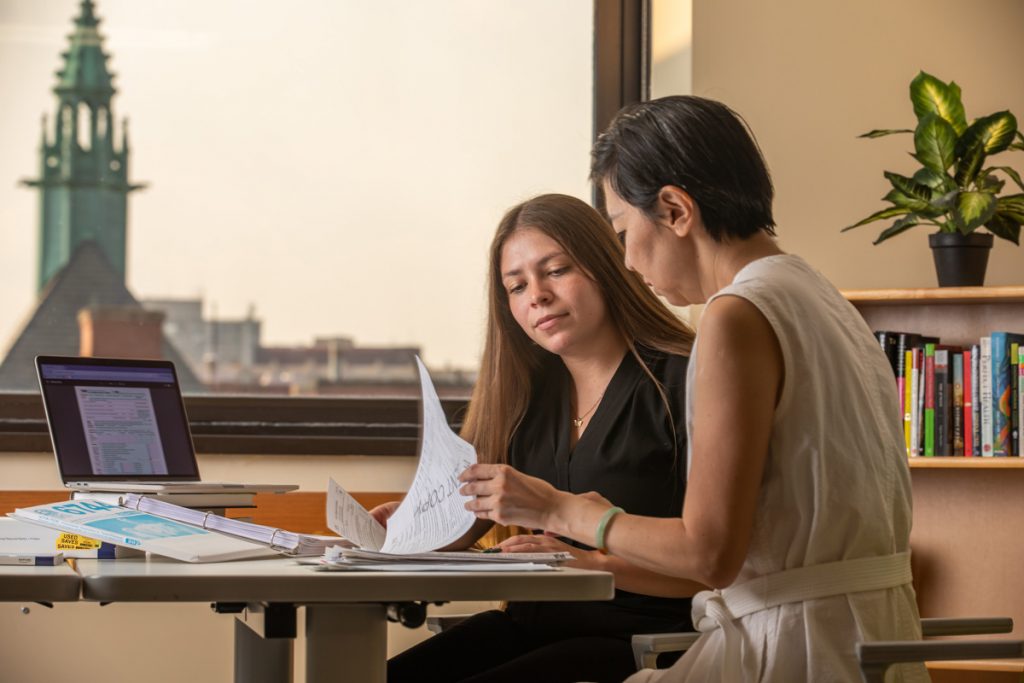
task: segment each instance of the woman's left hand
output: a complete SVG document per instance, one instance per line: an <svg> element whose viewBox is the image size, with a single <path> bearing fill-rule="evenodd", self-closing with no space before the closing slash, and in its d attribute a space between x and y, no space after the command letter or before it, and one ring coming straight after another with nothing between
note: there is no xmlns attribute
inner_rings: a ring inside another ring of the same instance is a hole
<svg viewBox="0 0 1024 683"><path fill-rule="evenodd" d="M508 538L498 545L502 552L515 553L544 553L567 552L573 556L573 560L567 563L567 566L588 569L599 569L595 551L587 551L568 544L556 537L548 534L541 535L519 535Z"/></svg>
<svg viewBox="0 0 1024 683"><path fill-rule="evenodd" d="M459 491L463 496L475 496L464 506L479 518L490 520L503 525L515 525L531 528L549 528L549 520L560 497L570 495L559 491L545 481L522 473L507 465L485 464L475 464L466 469L459 477L464 484Z"/></svg>

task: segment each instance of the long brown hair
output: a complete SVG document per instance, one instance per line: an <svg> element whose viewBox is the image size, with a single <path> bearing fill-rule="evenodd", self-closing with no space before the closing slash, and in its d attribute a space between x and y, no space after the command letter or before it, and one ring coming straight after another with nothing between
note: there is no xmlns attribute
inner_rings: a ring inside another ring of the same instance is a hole
<svg viewBox="0 0 1024 683"><path fill-rule="evenodd" d="M533 343L512 316L506 291L501 278L501 261L504 244L517 230L534 228L557 242L567 256L599 286L610 317L642 368L657 383L638 353L637 344L665 353L687 355L692 347L693 331L673 314L651 291L639 276L625 268L623 249L611 227L596 210L577 198L559 194L545 194L530 199L510 209L501 220L490 248L488 284L488 314L485 343L479 374L463 425L462 436L476 448L481 462L505 463L512 436L526 412L537 370L549 352Z"/></svg>

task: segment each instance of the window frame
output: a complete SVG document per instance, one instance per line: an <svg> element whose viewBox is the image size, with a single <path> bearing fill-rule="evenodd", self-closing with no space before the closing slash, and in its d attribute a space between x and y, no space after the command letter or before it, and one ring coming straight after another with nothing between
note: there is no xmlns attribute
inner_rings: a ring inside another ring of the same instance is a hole
<svg viewBox="0 0 1024 683"><path fill-rule="evenodd" d="M184 400L197 452L205 454L410 456L416 453L420 420L420 407L418 398L378 397L296 397L232 395L186 395ZM623 105L648 99L650 87L650 0L594 0L592 129L595 137ZM31 453L52 451L40 394L25 392L0 392L0 453ZM453 429L459 430L468 400L464 399L444 399L441 404ZM593 202L596 207L604 207L600 188L594 188Z"/></svg>

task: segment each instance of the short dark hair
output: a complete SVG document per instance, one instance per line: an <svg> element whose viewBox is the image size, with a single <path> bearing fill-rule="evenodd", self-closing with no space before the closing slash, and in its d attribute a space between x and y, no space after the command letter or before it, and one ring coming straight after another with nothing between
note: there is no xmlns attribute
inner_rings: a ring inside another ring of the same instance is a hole
<svg viewBox="0 0 1024 683"><path fill-rule="evenodd" d="M740 116L720 102L694 96L670 96L624 107L615 117L606 131L599 136L592 150L591 179L599 185L607 180L610 186L623 200L652 216L660 188L669 185L684 189L698 204L706 231L716 242L728 237L744 239L760 231L775 235L772 207L774 191L770 175L760 150L749 128Z"/></svg>

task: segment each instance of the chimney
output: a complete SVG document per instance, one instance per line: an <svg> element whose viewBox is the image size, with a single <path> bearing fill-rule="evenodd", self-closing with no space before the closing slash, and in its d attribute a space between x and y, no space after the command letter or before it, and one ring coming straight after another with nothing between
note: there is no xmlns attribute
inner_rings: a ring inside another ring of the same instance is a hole
<svg viewBox="0 0 1024 683"><path fill-rule="evenodd" d="M165 313L129 306L90 306L79 311L78 317L80 336L80 356L146 359L161 359L163 338L162 327Z"/></svg>

